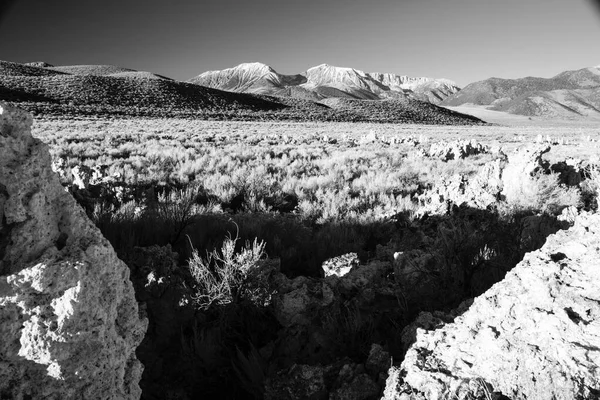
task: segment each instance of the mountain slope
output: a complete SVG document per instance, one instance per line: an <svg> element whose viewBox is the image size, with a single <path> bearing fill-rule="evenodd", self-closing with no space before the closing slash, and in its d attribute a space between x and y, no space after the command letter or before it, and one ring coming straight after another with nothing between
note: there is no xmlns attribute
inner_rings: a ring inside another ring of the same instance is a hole
<svg viewBox="0 0 600 400"><path fill-rule="evenodd" d="M283 75L276 72L273 68L261 63L247 63L220 71L208 71L190 80L190 82L204 86L230 91L266 94L281 96L293 96L298 95L302 98L311 97L318 99L334 97L370 100L391 98L399 99L408 97L434 103L438 103L449 95L456 92L460 89L451 81L442 79L420 78L413 78L393 74L369 73L351 68L337 67L325 64L310 68L305 73L294 75ZM303 89L299 91L290 90L298 87Z"/></svg>
<svg viewBox="0 0 600 400"><path fill-rule="evenodd" d="M344 121L414 123L465 125L480 124L480 120L415 100L394 101L390 100L364 101L354 99L349 93L347 100L351 106L343 107L325 105L313 100L322 100L327 93L344 94L340 89L320 85L317 91L306 89L300 82L308 79L297 76L280 76L267 69L263 69L264 74L257 81L254 72L227 80L232 87L250 88L254 85L264 86L266 82L273 86L278 96L250 93L238 93L219 90L190 83L158 78L149 73L111 66L84 66L52 67L40 62L28 65L0 61L0 100L10 101L27 110L44 115L111 115L164 117L172 116L215 119L309 121ZM282 96L285 91L292 96Z"/></svg>
<svg viewBox="0 0 600 400"><path fill-rule="evenodd" d="M197 111L205 110L222 111L244 110L251 111L272 111L288 108L283 104L241 93L230 93L187 83L174 81L167 78L155 78L153 74L112 66L88 66L40 67L0 61L0 99L21 103L43 103L47 105L91 106L113 110L120 108L126 113L141 109ZM130 79L149 74L151 79Z"/></svg>
<svg viewBox="0 0 600 400"><path fill-rule="evenodd" d="M459 106L465 104L487 105L490 110L510 112L508 113L530 116L565 117L600 116L600 68L592 67L573 71L567 71L550 78L529 77L518 79L509 79L491 78L468 85L459 92L448 97L440 104L446 106Z"/></svg>
<svg viewBox="0 0 600 400"><path fill-rule="evenodd" d="M31 65L17 63L13 62L5 61L0 61L0 76L42 76L61 75L65 75L62 72L39 67Z"/></svg>
<svg viewBox="0 0 600 400"><path fill-rule="evenodd" d="M232 68L227 69L220 71L208 71L197 77L190 80L190 82L204 86L228 91L267 94L276 94L286 86L295 86L306 81L306 79L299 75L291 76L280 75L267 65L260 63L245 63Z"/></svg>
<svg viewBox="0 0 600 400"><path fill-rule="evenodd" d="M145 71L139 71L131 69L110 65L73 65L71 66L56 66L44 67L46 69L72 75L110 76L130 78L137 78L158 79L171 80L173 79Z"/></svg>

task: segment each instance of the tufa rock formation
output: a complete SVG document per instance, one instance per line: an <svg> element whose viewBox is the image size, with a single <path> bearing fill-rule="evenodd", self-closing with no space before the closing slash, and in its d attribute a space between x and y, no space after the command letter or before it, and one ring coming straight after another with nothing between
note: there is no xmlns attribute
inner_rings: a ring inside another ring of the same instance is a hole
<svg viewBox="0 0 600 400"><path fill-rule="evenodd" d="M489 147L472 140L457 140L449 143L445 142L432 143L428 153L430 157L435 157L445 161L463 159L469 156L490 152Z"/></svg>
<svg viewBox="0 0 600 400"><path fill-rule="evenodd" d="M423 205L420 212L436 215L445 215L453 205L464 205L478 209L484 209L496 205L502 200L511 205L522 205L524 209L532 203L537 209L552 207L553 214L559 214L563 208L577 201L580 195L577 187L569 187L564 184L575 186L582 181L582 171L562 169L562 173L558 171L553 171L552 167L560 168L559 163L551 167L542 157L551 150L551 146L535 144L521 148L507 155L499 151L496 159L483 165L475 175L470 177L462 174L457 174L443 178L429 190L417 197ZM457 143L446 146L440 144L432 145L429 154L438 157L445 161L462 157L470 151L465 149L477 149L473 146L461 148ZM556 172L556 177L550 174Z"/></svg>
<svg viewBox="0 0 600 400"><path fill-rule="evenodd" d="M143 368L135 355L135 349L142 340L147 322L139 317L128 268L117 257L109 243L60 184L52 168L47 146L30 135L31 116L19 110L0 103L0 399L138 399L141 394L138 384Z"/></svg>
<svg viewBox="0 0 600 400"><path fill-rule="evenodd" d="M600 258L600 215L583 214L577 218L573 227L549 237L545 245L539 250L528 254L502 281L474 300L471 307L467 302L449 315L423 313L412 326L405 329L402 339L410 346L400 368L393 367L390 371L384 396L386 400L416 400L509 398L513 400L572 399L600 399Z"/></svg>

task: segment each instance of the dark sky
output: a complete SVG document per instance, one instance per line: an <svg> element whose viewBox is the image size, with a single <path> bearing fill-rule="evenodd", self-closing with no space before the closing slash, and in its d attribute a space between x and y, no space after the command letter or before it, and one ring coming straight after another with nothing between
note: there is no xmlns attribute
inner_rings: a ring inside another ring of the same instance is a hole
<svg viewBox="0 0 600 400"><path fill-rule="evenodd" d="M112 64L135 69L146 70L184 80L209 70L231 67L243 62L259 61L270 65L280 73L298 73L322 63L355 68L371 72L388 72L413 76L446 77L462 85L490 77L552 76L562 71L600 64L600 6L593 0L244 0L17 0L0 21L0 59L19 62L44 61L57 65L84 64Z"/></svg>

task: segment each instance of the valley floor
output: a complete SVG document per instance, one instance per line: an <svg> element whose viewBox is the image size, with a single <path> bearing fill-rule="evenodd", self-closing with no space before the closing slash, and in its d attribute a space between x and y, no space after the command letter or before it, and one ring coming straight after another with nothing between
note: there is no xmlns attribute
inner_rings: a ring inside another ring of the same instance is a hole
<svg viewBox="0 0 600 400"><path fill-rule="evenodd" d="M489 289L517 265L525 254L541 247L548 236L569 226L578 210L596 210L599 181L600 132L598 126L440 126L352 123L312 123L209 121L157 118L79 118L75 119L35 119L32 134L49 144L55 171L128 266L138 301L145 302L151 326L136 353L145 368L141 383L142 399L183 398L279 399L316 398L303 390L316 387L333 398L381 399L391 358L398 367L406 352L405 329L423 311L449 310ZM321 376L318 386L305 376Z"/></svg>
<svg viewBox="0 0 600 400"><path fill-rule="evenodd" d="M103 141L113 142L125 140L131 143L147 143L153 140L162 141L165 148L169 147L168 140L175 139L180 142L211 142L213 137L220 144L235 143L247 148L259 145L264 148L263 138L267 140L270 146L285 144L286 140L308 144L323 144L338 149L347 147L345 140L353 140L366 150L379 150L393 145L383 143L392 138L414 137L431 143L458 140L475 140L489 146L501 146L506 152L539 141L540 134L544 143L549 141L554 144L550 155L558 158L573 157L584 159L600 154L600 122L588 120L561 120L547 121L470 107L455 107L451 109L484 118L496 125L486 126L454 126L398 124L320 122L272 122L214 121L166 118L119 118L35 119L33 134L49 144L53 153L61 149L61 143L81 143ZM104 146L103 151L110 150Z"/></svg>

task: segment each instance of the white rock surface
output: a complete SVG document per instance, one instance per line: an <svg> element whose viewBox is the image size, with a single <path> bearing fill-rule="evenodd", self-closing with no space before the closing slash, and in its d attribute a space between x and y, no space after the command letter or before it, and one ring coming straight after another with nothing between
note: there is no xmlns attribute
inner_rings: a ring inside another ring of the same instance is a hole
<svg viewBox="0 0 600 400"><path fill-rule="evenodd" d="M446 318L422 314L416 325L405 330L404 340L413 336L413 342L400 368L391 368L383 399L425 399L429 400L486 398L486 394L504 395L513 400L545 400L600 399L600 267L600 215L585 214L577 217L574 227L551 236L540 250L528 254L505 278L475 300L467 311L466 305Z"/></svg>
<svg viewBox="0 0 600 400"><path fill-rule="evenodd" d="M119 260L111 246L68 193L64 191L51 167L51 161L47 146L30 135L31 116L17 109L0 103L0 399L137 399L142 395L138 385L143 367L135 357L135 350L146 330L146 321L140 318L127 266Z"/></svg>

